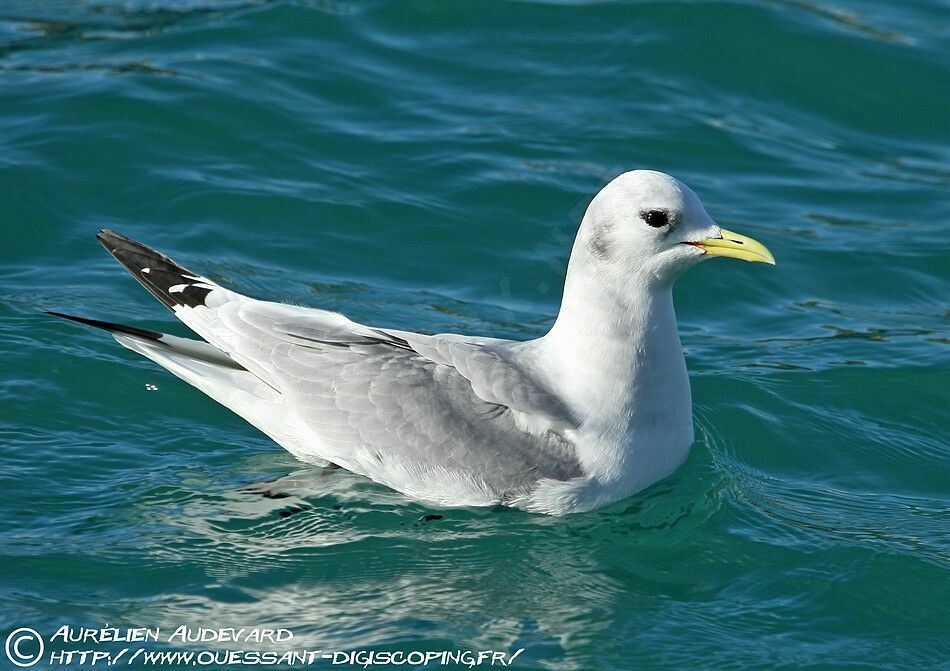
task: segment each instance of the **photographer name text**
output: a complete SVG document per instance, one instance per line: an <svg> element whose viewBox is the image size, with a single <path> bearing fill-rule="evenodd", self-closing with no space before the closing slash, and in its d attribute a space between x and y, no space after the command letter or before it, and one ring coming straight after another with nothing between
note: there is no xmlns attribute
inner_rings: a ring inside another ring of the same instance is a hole
<svg viewBox="0 0 950 671"><path fill-rule="evenodd" d="M276 644L285 643L293 639L293 633L289 629L256 627L238 628L220 628L192 627L185 625L177 626L163 637L161 627L113 627L91 628L62 625L50 637L50 642L97 644L112 643L160 642L169 643L196 643L200 642Z"/></svg>

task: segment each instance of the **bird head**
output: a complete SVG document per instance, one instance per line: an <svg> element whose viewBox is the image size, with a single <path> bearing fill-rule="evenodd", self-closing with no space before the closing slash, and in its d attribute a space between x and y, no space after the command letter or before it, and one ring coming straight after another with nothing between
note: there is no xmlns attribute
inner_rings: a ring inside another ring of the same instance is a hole
<svg viewBox="0 0 950 671"><path fill-rule="evenodd" d="M619 175L599 192L588 207L579 234L578 243L584 246L594 267L617 269L626 274L634 269L640 278L651 283L670 284L688 268L705 259L716 256L773 264L775 259L766 247L752 238L721 228L708 214L697 196L684 184L667 174L648 170L636 170Z"/></svg>

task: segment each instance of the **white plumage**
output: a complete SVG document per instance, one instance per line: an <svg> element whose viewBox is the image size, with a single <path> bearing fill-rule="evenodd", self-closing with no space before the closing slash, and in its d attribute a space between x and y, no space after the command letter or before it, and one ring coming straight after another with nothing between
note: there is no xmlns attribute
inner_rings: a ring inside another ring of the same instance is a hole
<svg viewBox="0 0 950 671"><path fill-rule="evenodd" d="M677 332L671 292L676 276L709 254L772 262L767 250L753 240L723 231L711 220L694 194L674 178L653 171L636 171L619 176L596 196L586 212L572 251L560 313L551 331L539 339L521 342L447 334L433 336L364 326L333 312L255 300L222 287L137 242L106 230L98 236L108 250L204 341L191 340L115 324L59 315L110 330L120 343L154 361L246 419L301 460L318 465L334 464L364 475L415 498L439 505L508 505L552 515L589 510L626 497L669 475L686 459L693 437L689 381Z"/></svg>

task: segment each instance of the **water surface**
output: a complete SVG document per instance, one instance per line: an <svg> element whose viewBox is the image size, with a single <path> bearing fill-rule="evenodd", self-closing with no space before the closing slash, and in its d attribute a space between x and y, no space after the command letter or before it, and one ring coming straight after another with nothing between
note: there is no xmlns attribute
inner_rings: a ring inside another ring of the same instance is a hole
<svg viewBox="0 0 950 671"><path fill-rule="evenodd" d="M58 625L290 627L298 644L326 649L523 649L519 669L945 669L950 656L948 462L948 104L946 4L940 0L535 3L146 0L11 1L0 4L0 467L0 624L51 633ZM697 438L686 466L643 494L596 513L553 519L510 510L433 510L358 477L309 470L226 410L103 336L41 315L51 308L183 334L185 330L99 248L94 231L106 226L147 242L222 283L258 297L325 307L378 326L523 338L542 335L556 314L569 246L587 201L615 173L640 166L668 171L692 186L719 223L766 242L780 263L774 268L716 260L689 272L675 291L693 389ZM297 483L288 498L268 499L242 491L247 485L288 475Z"/></svg>

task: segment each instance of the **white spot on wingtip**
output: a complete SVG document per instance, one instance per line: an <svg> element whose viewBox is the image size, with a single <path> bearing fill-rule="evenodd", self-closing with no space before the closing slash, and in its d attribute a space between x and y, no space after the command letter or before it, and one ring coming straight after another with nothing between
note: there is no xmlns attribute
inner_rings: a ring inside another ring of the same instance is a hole
<svg viewBox="0 0 950 671"><path fill-rule="evenodd" d="M168 288L168 293L179 293L183 292L188 285L186 284L178 284L172 286Z"/></svg>
<svg viewBox="0 0 950 671"><path fill-rule="evenodd" d="M148 267L141 269L141 273L145 274L150 273L150 270L152 270Z"/></svg>

